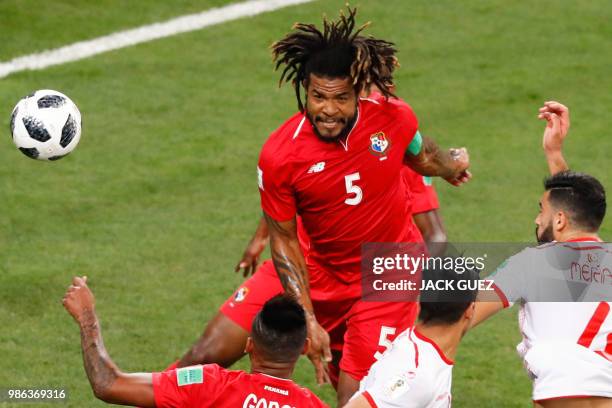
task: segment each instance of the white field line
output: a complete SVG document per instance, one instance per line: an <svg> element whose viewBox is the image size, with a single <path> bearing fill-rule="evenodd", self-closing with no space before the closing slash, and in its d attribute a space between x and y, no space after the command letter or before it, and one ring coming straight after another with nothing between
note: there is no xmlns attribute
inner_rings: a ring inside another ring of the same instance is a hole
<svg viewBox="0 0 612 408"><path fill-rule="evenodd" d="M59 48L15 58L6 62L0 62L0 79L13 73L25 70L35 70L78 60L102 53L178 34L197 30L214 25L244 17L252 16L290 6L309 2L313 0L250 0L204 11L199 13L182 16L164 22L151 24L85 41L78 42Z"/></svg>

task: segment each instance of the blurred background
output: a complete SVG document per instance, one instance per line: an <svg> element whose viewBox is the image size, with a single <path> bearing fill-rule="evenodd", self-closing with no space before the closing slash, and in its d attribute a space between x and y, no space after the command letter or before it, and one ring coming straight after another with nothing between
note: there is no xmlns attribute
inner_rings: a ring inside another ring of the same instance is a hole
<svg viewBox="0 0 612 408"><path fill-rule="evenodd" d="M298 108L291 87L277 88L279 74L274 72L268 47L286 33L295 21L320 23L323 15L335 18L345 1L327 0L298 5L36 71L22 71L0 79L0 116L6 123L0 153L0 387L56 386L69 389L68 407L103 406L92 395L82 365L78 330L61 306L61 298L73 275L87 275L95 295L107 348L117 364L126 371L159 371L183 354L243 277L232 272L261 215L255 168L261 146L268 135ZM449 240L461 242L534 242L534 220L547 169L540 144L544 123L537 120L537 110L545 100L557 99L570 107L573 121L565 152L571 168L596 175L609 190L612 186L610 166L612 91L612 3L605 0L543 2L490 0L450 1L356 0L359 23L372 22L368 33L396 42L401 66L396 72L397 93L412 106L420 121L420 133L434 137L444 147L468 147L472 163L473 182L458 189L436 180ZM101 0L94 2L74 0L0 0L0 62L230 3L226 1ZM467 335L459 351L454 371L453 405L457 407L523 407L530 404L531 386L514 349L520 338L514 308L503 313ZM9 116L18 99L37 89L56 89L68 95L81 108L84 135L73 154L57 162L41 162L25 158L10 141ZM302 358L295 379L333 404L336 398L331 387L316 387L310 362ZM601 237L608 240L612 233L612 220L605 219Z"/></svg>

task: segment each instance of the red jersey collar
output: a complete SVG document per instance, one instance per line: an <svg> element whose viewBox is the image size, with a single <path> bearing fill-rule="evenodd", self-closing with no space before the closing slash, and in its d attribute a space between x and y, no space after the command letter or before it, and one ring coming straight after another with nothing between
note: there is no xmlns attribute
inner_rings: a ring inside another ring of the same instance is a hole
<svg viewBox="0 0 612 408"><path fill-rule="evenodd" d="M436 343L431 339L425 336L421 333L415 328L414 327L413 332L413 333L421 340L431 344L438 353L440 357L446 364L450 365L454 365L454 361L446 357L444 353Z"/></svg>
<svg viewBox="0 0 612 408"><path fill-rule="evenodd" d="M360 115L360 111L361 101L359 101L357 109L357 116L355 121L344 142L341 140L339 140L339 143L343 146L345 151L348 151L349 142L349 138L353 131L357 126L359 121Z"/></svg>
<svg viewBox="0 0 612 408"><path fill-rule="evenodd" d="M591 236L592 237L580 237L572 239L565 241L566 242L603 242L600 238Z"/></svg>
<svg viewBox="0 0 612 408"><path fill-rule="evenodd" d="M256 375L261 375L269 378L274 380L278 380L282 382L286 382L293 383L293 382L291 379L278 377L266 374L261 372L257 372Z"/></svg>

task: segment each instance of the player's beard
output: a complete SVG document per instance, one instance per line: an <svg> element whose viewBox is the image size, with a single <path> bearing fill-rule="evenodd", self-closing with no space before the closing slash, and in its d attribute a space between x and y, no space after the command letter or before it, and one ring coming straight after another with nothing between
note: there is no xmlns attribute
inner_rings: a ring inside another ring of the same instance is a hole
<svg viewBox="0 0 612 408"><path fill-rule="evenodd" d="M357 117L357 108L353 117L347 119L344 126L338 135L334 137L325 137L320 134L316 126L316 121L321 118L317 116L313 118L307 110L306 115L311 124L312 127L315 134L320 140L324 142L331 143L335 142L339 140L345 140L348 135L352 129L356 121Z"/></svg>
<svg viewBox="0 0 612 408"><path fill-rule="evenodd" d="M552 227L552 223L547 226L544 229L541 234L538 234L538 227L536 227L536 232L535 230L537 240L539 244L543 244L548 243L554 241L553 231Z"/></svg>

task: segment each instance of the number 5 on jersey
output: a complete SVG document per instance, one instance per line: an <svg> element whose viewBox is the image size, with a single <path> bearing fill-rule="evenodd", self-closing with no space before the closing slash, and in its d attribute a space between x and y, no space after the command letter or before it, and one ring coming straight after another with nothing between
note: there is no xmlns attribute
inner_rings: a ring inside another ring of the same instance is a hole
<svg viewBox="0 0 612 408"><path fill-rule="evenodd" d="M353 184L355 181L360 180L360 176L359 171L345 176L345 182L346 190L347 194L352 195L344 200L345 203L349 205L353 205L353 206L357 205L362 201L363 195L362 189L358 186Z"/></svg>
<svg viewBox="0 0 612 408"><path fill-rule="evenodd" d="M392 340L388 337L394 335L396 331L396 327L381 326L379 341L378 345L384 347L386 352L392 345ZM383 353L376 351L374 357L377 361L382 357Z"/></svg>

